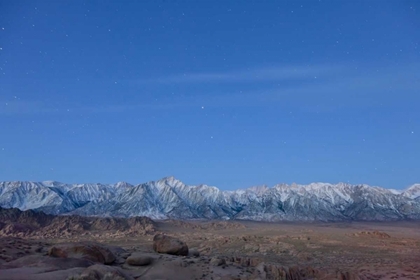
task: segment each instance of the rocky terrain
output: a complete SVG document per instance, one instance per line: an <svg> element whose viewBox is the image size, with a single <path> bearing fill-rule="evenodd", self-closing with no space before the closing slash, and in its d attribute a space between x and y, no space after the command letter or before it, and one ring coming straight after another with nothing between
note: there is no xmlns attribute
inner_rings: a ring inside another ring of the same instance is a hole
<svg viewBox="0 0 420 280"><path fill-rule="evenodd" d="M205 185L189 186L172 177L137 185L132 185L122 182L115 184L65 184L51 181L39 182L0 182L0 207L26 210L31 209L51 214L74 214L83 216L124 217L146 216L155 219L180 219L185 220L206 219L272 221L373 221L420 220L420 184L413 185L404 191L398 191L365 185L315 183L307 185L291 184L293 185L280 184L270 188L262 186L233 191L222 191L215 187Z"/></svg>
<svg viewBox="0 0 420 280"><path fill-rule="evenodd" d="M15 237L21 237L37 239L64 238L82 238L85 236L100 237L105 231L108 237L126 237L153 234L156 230L155 224L150 218L144 217L134 217L126 219L122 218L109 218L73 216L57 216L46 214L42 212L36 212L32 210L22 211L16 208L6 209L0 207L0 236Z"/></svg>
<svg viewBox="0 0 420 280"><path fill-rule="evenodd" d="M53 216L29 210L23 212L17 209L0 209L0 279L64 279L68 280L109 279L292 279L420 279L420 222L397 222L307 223L286 222L276 223L245 221L179 221L175 220L153 221L146 217L120 218L106 218L71 216Z"/></svg>

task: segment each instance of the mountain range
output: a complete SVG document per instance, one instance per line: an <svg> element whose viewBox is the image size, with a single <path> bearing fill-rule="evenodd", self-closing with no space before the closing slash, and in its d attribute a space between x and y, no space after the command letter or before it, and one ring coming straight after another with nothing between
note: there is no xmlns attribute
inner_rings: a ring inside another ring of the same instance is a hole
<svg viewBox="0 0 420 280"><path fill-rule="evenodd" d="M0 182L0 207L26 210L30 209L56 215L107 216L122 217L145 216L156 219L233 219L267 221L355 221L420 220L420 184L415 184L403 191L399 191L365 185L314 183L308 185L290 184L278 184L271 188L264 186L232 191L223 191L215 187L205 185L189 186L171 176L160 180L136 185L121 182L114 184L66 184L53 181L35 182L20 181L8 182Z"/></svg>

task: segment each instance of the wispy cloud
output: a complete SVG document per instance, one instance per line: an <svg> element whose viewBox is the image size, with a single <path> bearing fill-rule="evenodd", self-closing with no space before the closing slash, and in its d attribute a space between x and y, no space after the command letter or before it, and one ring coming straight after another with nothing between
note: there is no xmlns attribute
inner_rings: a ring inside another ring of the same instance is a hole
<svg viewBox="0 0 420 280"><path fill-rule="evenodd" d="M242 106L263 106L274 104L291 107L305 111L323 111L340 110L344 108L352 108L395 107L417 99L420 88L420 74L416 65L406 65L400 68L390 67L375 68L371 67L337 67L340 71L335 74L331 73L317 79L303 79L297 82L289 83L281 83L267 87L263 85L242 90L223 90L223 88L200 94L191 95L190 103L196 106L202 104L208 106L227 106L231 107Z"/></svg>
<svg viewBox="0 0 420 280"><path fill-rule="evenodd" d="M319 65L312 66L308 65L296 65L294 66L268 67L220 72L187 73L148 79L142 79L137 82L144 83L154 83L158 84L179 83L221 83L219 82L228 83L270 81L295 80L298 79L312 79L318 77L335 74L343 68L339 66Z"/></svg>
<svg viewBox="0 0 420 280"><path fill-rule="evenodd" d="M155 98L138 96L133 100L118 104L112 104L103 99L96 104L56 104L40 101L28 101L13 99L8 101L0 100L0 115L49 114L66 114L73 115L98 114L118 114L126 112L132 112L145 109L162 110L178 108L209 107L221 107L264 106L272 104L297 108L307 111L321 111L340 110L340 108L367 108L379 106L394 106L398 103L406 102L416 103L409 101L416 99L420 90L420 74L417 65L407 65L398 68L390 67L375 68L350 65L341 66L289 67L259 68L241 71L170 76L146 81L150 83L180 83L185 84L205 82L209 83L230 82L241 83L249 81L254 83L252 87L239 85L236 89L217 84L217 88L202 87L178 96L159 91L159 102ZM277 85L261 83L263 81L278 81ZM288 79L293 81L284 83L280 82Z"/></svg>
<svg viewBox="0 0 420 280"><path fill-rule="evenodd" d="M44 103L40 101L32 101L16 99L11 99L13 100L0 100L0 114L5 115L27 114L40 113L49 113L55 111L53 110L55 109L46 107Z"/></svg>
<svg viewBox="0 0 420 280"><path fill-rule="evenodd" d="M49 103L41 101L25 101L21 100L5 101L0 100L0 115L7 116L42 114L48 115L53 114L57 115L58 114L72 116L82 116L88 114L117 114L145 109L169 109L182 106L190 106L188 104L165 102L156 103L148 102L139 102L119 104L111 104L105 105L101 104L95 105L71 105L65 106L65 104L55 106Z"/></svg>

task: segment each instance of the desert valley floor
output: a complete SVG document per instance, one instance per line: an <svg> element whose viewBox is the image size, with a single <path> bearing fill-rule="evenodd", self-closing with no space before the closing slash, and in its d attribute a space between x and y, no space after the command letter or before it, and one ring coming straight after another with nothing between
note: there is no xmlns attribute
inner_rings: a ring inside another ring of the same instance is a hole
<svg viewBox="0 0 420 280"><path fill-rule="evenodd" d="M2 217L0 236L0 279L76 279L343 279L420 279L420 222L387 222L319 223L271 223L239 221L152 221L147 218L126 223L127 219L103 218L57 217L47 223L42 219L34 222L32 217L25 216L13 217L17 212ZM154 236L159 233L179 239L187 244L189 251L187 256L156 253L153 249Z"/></svg>

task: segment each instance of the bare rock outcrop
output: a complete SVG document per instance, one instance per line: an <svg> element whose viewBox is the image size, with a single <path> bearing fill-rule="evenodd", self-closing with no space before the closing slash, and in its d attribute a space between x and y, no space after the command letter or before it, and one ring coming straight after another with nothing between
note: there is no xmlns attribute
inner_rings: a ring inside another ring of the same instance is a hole
<svg viewBox="0 0 420 280"><path fill-rule="evenodd" d="M94 232L99 235L104 235L116 237L120 237L155 234L156 230L155 222L147 217L140 217L122 218L110 217L106 218L96 217L84 217L75 215L59 216L49 215L42 212L37 212L32 210L22 211L16 208L6 209L0 207L0 236L41 238L55 238L68 237L77 235L90 234Z"/></svg>
<svg viewBox="0 0 420 280"><path fill-rule="evenodd" d="M261 262L256 268L256 270L260 278L268 280L285 279L301 280L310 279L329 279L352 280L359 280L360 278L355 274L351 272L347 272L337 271L331 274L329 272L314 268L309 266L305 267L291 266L293 267L285 267L280 265Z"/></svg>
<svg viewBox="0 0 420 280"><path fill-rule="evenodd" d="M0 231L0 236L15 236L22 237L32 233L37 229L36 227L30 224L14 223L9 223L4 225Z"/></svg>
<svg viewBox="0 0 420 280"><path fill-rule="evenodd" d="M152 257L138 253L134 253L126 259L126 263L133 266L146 266L152 263L153 259Z"/></svg>
<svg viewBox="0 0 420 280"><path fill-rule="evenodd" d="M384 238L390 238L392 237L388 234L384 232L378 231L374 230L376 231L362 231L358 233L352 234L355 236L367 236L379 238L383 239Z"/></svg>
<svg viewBox="0 0 420 280"><path fill-rule="evenodd" d="M188 229L201 230L214 230L235 229L243 229L246 227L242 224L237 222L229 221L217 221L201 223L190 222L181 220L169 220L168 223L169 223L180 228Z"/></svg>
<svg viewBox="0 0 420 280"><path fill-rule="evenodd" d="M106 247L102 245L91 242L81 242L83 243L61 244L54 246L49 249L48 254L50 256L62 258L68 258L72 257L77 258L81 258L104 264L112 264L116 260L116 256Z"/></svg>
<svg viewBox="0 0 420 280"><path fill-rule="evenodd" d="M212 259L211 257L210 263L211 265L216 266L220 266L226 264L226 260L224 258L218 257L213 257Z"/></svg>
<svg viewBox="0 0 420 280"><path fill-rule="evenodd" d="M186 243L176 238L169 236L161 234L158 234L154 236L153 243L153 248L155 252L168 254L175 255L187 256L188 254L188 247Z"/></svg>
<svg viewBox="0 0 420 280"><path fill-rule="evenodd" d="M262 261L261 259L253 257L247 257L235 256L230 258L229 257L228 261L238 264L244 267L255 267L259 265Z"/></svg>
<svg viewBox="0 0 420 280"><path fill-rule="evenodd" d="M117 267L109 266L98 264L96 264L85 269L80 275L80 276L73 277L73 279L78 280L134 280L134 278L133 278L126 273L121 269Z"/></svg>
<svg viewBox="0 0 420 280"><path fill-rule="evenodd" d="M43 267L47 270L60 270L69 269L75 267L88 267L94 264L92 261L86 259L74 258L54 258L46 256L28 255L9 262L3 265L3 267L8 269L12 268L29 267Z"/></svg>
<svg viewBox="0 0 420 280"><path fill-rule="evenodd" d="M67 279L72 276L81 273L86 268L94 264L93 262L85 259L67 258L55 258L47 256L29 255L17 259L3 264L0 268L0 280L21 280L25 279L38 280L48 280Z"/></svg>
<svg viewBox="0 0 420 280"><path fill-rule="evenodd" d="M197 248L193 248L189 249L189 256L195 257L199 257L200 255L200 253Z"/></svg>

